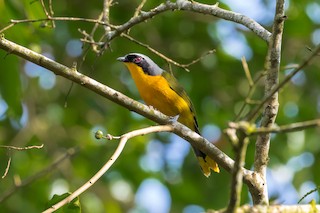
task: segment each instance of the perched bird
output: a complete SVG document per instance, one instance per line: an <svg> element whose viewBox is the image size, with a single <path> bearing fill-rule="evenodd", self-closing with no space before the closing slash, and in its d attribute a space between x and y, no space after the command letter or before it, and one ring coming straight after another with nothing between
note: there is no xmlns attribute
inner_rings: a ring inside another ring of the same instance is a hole
<svg viewBox="0 0 320 213"><path fill-rule="evenodd" d="M169 116L178 116L178 121L188 127L192 130L200 134L193 104L183 88L172 74L162 69L147 56L139 53L130 53L122 57L119 57L117 60L124 62L130 73L135 83L142 98L146 104ZM193 146L193 148L196 155L203 173L207 177L209 177L211 173L211 169L216 172L219 172L219 168L216 162L204 153Z"/></svg>

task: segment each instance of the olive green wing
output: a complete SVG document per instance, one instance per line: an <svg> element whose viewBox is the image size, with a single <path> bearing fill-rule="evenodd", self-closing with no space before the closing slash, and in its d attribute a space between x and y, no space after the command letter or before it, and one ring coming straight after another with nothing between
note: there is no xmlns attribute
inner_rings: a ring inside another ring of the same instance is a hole
<svg viewBox="0 0 320 213"><path fill-rule="evenodd" d="M181 97L188 102L188 104L194 120L194 126L195 130L199 135L200 133L195 112L193 105L190 99L183 88L178 82L174 76L167 72L163 72L162 75L169 83L170 88L174 91ZM193 148L193 149L198 160L202 171L205 176L209 178L211 171L211 169L216 172L219 173L219 168L217 163L212 159L200 150L194 147Z"/></svg>
<svg viewBox="0 0 320 213"><path fill-rule="evenodd" d="M187 101L189 108L193 116L194 120L195 131L200 134L200 133L197 120L196 117L196 113L193 105L189 97L182 86L181 86L177 80L173 75L168 72L164 71L162 74L162 75L169 83L170 88L174 91L181 97L185 100Z"/></svg>

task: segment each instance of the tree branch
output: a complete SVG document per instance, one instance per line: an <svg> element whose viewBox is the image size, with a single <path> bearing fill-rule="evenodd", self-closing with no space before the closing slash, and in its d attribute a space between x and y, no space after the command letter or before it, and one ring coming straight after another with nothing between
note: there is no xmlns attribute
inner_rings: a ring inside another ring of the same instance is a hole
<svg viewBox="0 0 320 213"><path fill-rule="evenodd" d="M279 72L281 55L281 51L282 37L284 25L285 16L284 12L284 0L277 0L273 27L272 32L272 36L270 41L267 55L265 68L267 72L265 83L265 96L269 96L272 91L278 85L279 81ZM269 204L268 196L266 178L266 170L269 157L270 138L271 134L260 134L257 138L256 145L254 165L254 170L257 175L261 177L264 182L265 183L260 186L254 189L258 191L250 191L253 199L254 204ZM269 98L268 104L265 108L261 123L261 127L269 127L273 125L277 116L279 103L278 102L278 93L276 92Z"/></svg>
<svg viewBox="0 0 320 213"><path fill-rule="evenodd" d="M189 72L191 71L187 68L190 66L198 62L207 55L215 53L215 49L210 50L204 53L199 57L195 59L191 62L187 64L183 64L179 63L168 57L151 47L147 44L141 42L137 40L129 35L125 33L123 33L119 36L126 38L131 41L147 49L160 57L165 60L166 60L167 63L170 63L176 66L184 69L185 71Z"/></svg>
<svg viewBox="0 0 320 213"><path fill-rule="evenodd" d="M124 32L125 32L135 25L152 18L156 15L168 11L181 10L199 13L201 14L210 15L217 17L243 25L249 29L262 39L267 42L269 42L271 35L271 33L254 20L242 14L231 11L226 10L218 7L218 4L212 5L204 4L192 1L184 0L178 0L177 2L173 2L167 1L154 8L147 12L140 12L140 14L132 17L129 21L119 26L115 26L103 20L75 17L54 17L47 12L45 12L47 16L46 18L38 19L11 20L9 25L0 30L0 34L1 33L17 24L24 23L28 23L46 21L79 21L93 23L98 24L104 26L108 26L114 30L106 33L107 43Z"/></svg>
<svg viewBox="0 0 320 213"><path fill-rule="evenodd" d="M257 128L256 125L249 122L244 121L238 122L229 122L229 128L243 131L247 136L248 136L271 133L282 133L299 131L304 130L308 128L320 127L320 119L314 119L316 120L311 120L284 125L278 126L279 125L275 125L268 127L261 127Z"/></svg>
<svg viewBox="0 0 320 213"><path fill-rule="evenodd" d="M104 175L117 159L119 157L123 150L127 141L132 138L141 135L143 135L156 132L169 132L173 131L173 127L170 125L166 125L162 126L154 126L129 132L121 136L120 137L120 141L114 153L101 169L88 181L74 192L70 195L56 204L52 206L43 212L44 213L50 213L55 211L66 204L70 202L74 199L80 195L89 188L98 180ZM114 138L109 136L109 140Z"/></svg>
<svg viewBox="0 0 320 213"><path fill-rule="evenodd" d="M122 33L128 30L135 25L142 22L152 18L156 15L168 11L177 10L181 10L194 12L209 15L215 16L226 20L238 23L246 27L251 30L262 39L268 42L272 34L254 20L242 14L237 13L219 8L217 4L213 5L203 4L197 2L185 0L179 0L175 2L166 1L153 9L149 10L151 11L141 13L137 16L132 17L129 21L119 26L113 31L107 35L107 43Z"/></svg>
<svg viewBox="0 0 320 213"><path fill-rule="evenodd" d="M266 127L262 127L255 129L252 133L252 134L256 134L275 133L279 133L292 132L304 130L308 128L320 127L320 119L317 119L315 120L306 121L294 123L286 125L278 126Z"/></svg>
<svg viewBox="0 0 320 213"><path fill-rule="evenodd" d="M80 73L74 68L69 68L33 51L20 45L14 43L2 37L0 39L0 48L6 51L10 54L14 54L45 68L53 72L54 73L72 81L116 103L149 119L160 124L169 124L173 121L167 116L158 111L151 108L126 96L121 93L90 78ZM201 150L208 155L229 172L231 172L233 167L234 161L228 156L207 140L183 125L175 121L173 132L181 137L185 139L197 148ZM253 186L251 174L252 172L243 168L245 182Z"/></svg>
<svg viewBox="0 0 320 213"><path fill-rule="evenodd" d="M0 145L0 148L5 148L14 150L21 151L32 149L42 149L44 145L45 144L40 144L42 145L34 145L23 147L10 146L4 145Z"/></svg>
<svg viewBox="0 0 320 213"><path fill-rule="evenodd" d="M11 155L9 155L9 158L7 162L7 166L6 166L4 174L2 175L2 179L5 178L8 173L11 163L11 159L12 159Z"/></svg>
<svg viewBox="0 0 320 213"><path fill-rule="evenodd" d="M21 151L32 149L39 149L43 148L44 145L43 144L41 145L33 145L25 147L8 146L6 145L0 145L0 148L5 148L10 151L10 150L14 150ZM11 159L11 155L9 152L9 157L6 168L5 167L5 171L2 177L2 179L5 178L9 170L11 163L12 157Z"/></svg>
<svg viewBox="0 0 320 213"><path fill-rule="evenodd" d="M308 57L299 65L293 65L293 67L283 67L286 69L294 68L294 69L291 73L287 75L283 81L276 85L272 89L267 96L265 96L261 103L246 116L246 120L250 121L254 120L257 115L261 109L272 97L275 93L276 93L288 83L298 72L302 70L310 64L313 59L317 56L319 56L320 50L320 45L318 45L309 57Z"/></svg>
<svg viewBox="0 0 320 213"><path fill-rule="evenodd" d="M41 5L45 14L48 19L49 19L51 18L53 14L52 3L50 0L49 4L49 9L50 7L49 11L50 11L49 13L48 10L47 10L45 5L44 0L40 0ZM55 24L53 20L51 20L52 27L55 28Z"/></svg>
<svg viewBox="0 0 320 213"><path fill-rule="evenodd" d="M243 184L242 179L243 181L243 176L242 169L244 166L247 147L249 140L247 136L244 131L239 131L237 132L235 128L229 127L229 128L225 130L225 132L228 136L233 147L235 155L235 161L232 173L232 177L230 195L229 203L226 212L231 213L235 212L236 208L239 207L241 199L241 193Z"/></svg>

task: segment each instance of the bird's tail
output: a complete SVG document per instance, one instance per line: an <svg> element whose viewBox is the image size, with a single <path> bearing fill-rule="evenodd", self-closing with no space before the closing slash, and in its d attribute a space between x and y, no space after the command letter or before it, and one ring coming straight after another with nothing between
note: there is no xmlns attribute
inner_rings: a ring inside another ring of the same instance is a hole
<svg viewBox="0 0 320 213"><path fill-rule="evenodd" d="M211 173L211 170L218 173L220 172L220 170L217 163L212 159L204 153L201 151L195 148L193 148L200 165L201 169L203 173L206 177L209 177Z"/></svg>
<svg viewBox="0 0 320 213"><path fill-rule="evenodd" d="M220 170L217 163L212 159L200 150L194 147L193 147L195 154L199 162L201 169L203 173L206 177L209 177L211 173L211 170L218 173L220 172ZM199 134L200 136L201 134L198 125L198 123L196 119L194 110L191 110L193 114L193 130ZM190 124L189 126L191 126Z"/></svg>

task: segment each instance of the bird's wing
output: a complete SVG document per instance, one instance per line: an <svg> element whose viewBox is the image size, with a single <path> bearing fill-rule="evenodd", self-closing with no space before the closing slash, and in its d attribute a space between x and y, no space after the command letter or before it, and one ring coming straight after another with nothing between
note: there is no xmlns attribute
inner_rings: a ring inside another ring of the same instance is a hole
<svg viewBox="0 0 320 213"><path fill-rule="evenodd" d="M194 123L195 131L200 134L199 128L198 127L198 123L196 117L196 113L193 105L189 97L182 86L181 86L177 80L173 75L168 72L164 71L162 74L162 75L169 83L170 88L174 91L185 100L189 103L188 104L190 111L192 114L194 118Z"/></svg>

